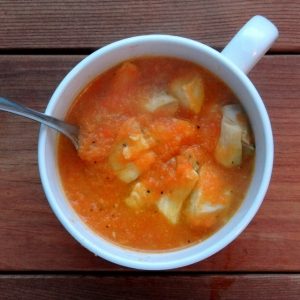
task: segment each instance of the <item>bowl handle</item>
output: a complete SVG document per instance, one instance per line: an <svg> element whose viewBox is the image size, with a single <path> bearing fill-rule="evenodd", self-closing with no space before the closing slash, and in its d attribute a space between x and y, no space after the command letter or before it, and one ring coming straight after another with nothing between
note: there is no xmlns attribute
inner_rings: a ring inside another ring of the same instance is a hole
<svg viewBox="0 0 300 300"><path fill-rule="evenodd" d="M233 63L240 68L243 72L247 74L267 51L272 45L278 36L278 30L274 24L270 21L264 17L259 15L253 17L243 26L226 46L221 53Z"/></svg>

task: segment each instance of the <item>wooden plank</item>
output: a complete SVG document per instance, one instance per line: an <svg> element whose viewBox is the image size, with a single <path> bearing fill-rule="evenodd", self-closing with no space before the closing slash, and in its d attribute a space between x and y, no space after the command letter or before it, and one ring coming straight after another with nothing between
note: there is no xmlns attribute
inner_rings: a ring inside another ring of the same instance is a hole
<svg viewBox="0 0 300 300"><path fill-rule="evenodd" d="M126 300L135 299L208 299L212 300L239 299L247 300L254 299L260 300L265 299L280 300L284 299L291 300L293 299L298 300L300 292L300 275L242 275L236 276L221 275L173 276L151 275L143 276L139 275L133 276L70 276L21 276L0 276L0 291L2 299L52 299L97 299L122 299Z"/></svg>
<svg viewBox="0 0 300 300"><path fill-rule="evenodd" d="M110 42L131 36L155 33L163 33L184 36L198 40L217 48L223 48L236 31L251 17L258 14L264 15L276 23L281 33L280 38L272 49L276 51L300 51L300 25L299 20L300 2L296 0L280 1L273 0L266 2L258 0L250 1L231 0L207 1L190 0L182 1L177 0L171 1L146 0L140 1L131 0L127 1L119 0L115 1L105 0L101 1L59 0L49 1L27 0L23 1L11 0L2 0L0 4L0 16L1 20L0 33L0 49L49 48L98 48Z"/></svg>
<svg viewBox="0 0 300 300"><path fill-rule="evenodd" d="M300 139L300 105L299 101L300 63L300 56L280 56L265 56L252 73L251 77L261 93L271 116L275 138L275 164L271 186L261 209L251 224L241 236L224 250L203 262L181 269L195 271L300 271L300 237L299 233L300 219L300 172L298 167ZM38 125L1 111L0 126L0 237L0 270L125 270L94 256L74 241L59 223L48 206L39 180L36 155L37 149ZM0 95L22 102L35 109L44 110L47 102L55 87L71 67L83 57L80 56L0 56Z"/></svg>

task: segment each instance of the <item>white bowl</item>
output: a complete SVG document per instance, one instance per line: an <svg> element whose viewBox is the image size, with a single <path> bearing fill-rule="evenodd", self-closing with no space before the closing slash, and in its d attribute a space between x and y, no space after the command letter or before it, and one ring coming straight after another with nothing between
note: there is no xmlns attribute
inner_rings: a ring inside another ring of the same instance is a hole
<svg viewBox="0 0 300 300"><path fill-rule="evenodd" d="M179 57L196 63L206 68L223 80L234 92L241 102L249 117L255 138L256 150L255 168L253 178L246 196L241 206L227 224L206 240L195 245L179 250L156 253L129 250L111 243L95 233L83 222L70 205L62 187L57 166L57 133L47 127L41 126L38 148L38 156L41 179L47 198L54 212L62 224L77 241L96 255L115 263L132 268L152 270L170 269L184 266L198 262L218 252L236 238L245 228L254 216L262 202L270 180L273 161L273 140L270 122L264 105L257 91L243 71L222 54L205 45L195 41L175 36L159 35L151 35L130 38L116 42L98 50L87 57L71 70L56 89L46 109L47 114L63 119L78 93L93 79L98 75L113 66L127 59L146 55Z"/></svg>

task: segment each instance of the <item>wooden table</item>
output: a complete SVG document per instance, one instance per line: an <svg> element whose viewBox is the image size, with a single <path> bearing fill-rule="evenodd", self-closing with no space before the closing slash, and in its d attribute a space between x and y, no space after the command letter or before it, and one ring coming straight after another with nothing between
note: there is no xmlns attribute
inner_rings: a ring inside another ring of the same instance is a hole
<svg viewBox="0 0 300 300"><path fill-rule="evenodd" d="M175 1L78 1L23 1L1 0L0 5L0 95L23 103L43 112L54 89L66 74L76 63L96 49L118 39L141 34L162 33L179 35L199 40L219 50L223 48L235 32L253 15L261 14L271 19L279 28L280 38L249 75L264 99L271 118L275 141L275 163L271 185L261 208L249 227L232 243L219 253L204 261L181 269L165 272L140 272L118 266L96 257L78 244L65 230L51 211L41 186L37 163L37 143L39 126L31 121L1 112L0 128L0 299L77 299L81 298L116 299L300 299L300 171L299 166L300 120L300 1L280 1L201 1L197 0Z"/></svg>

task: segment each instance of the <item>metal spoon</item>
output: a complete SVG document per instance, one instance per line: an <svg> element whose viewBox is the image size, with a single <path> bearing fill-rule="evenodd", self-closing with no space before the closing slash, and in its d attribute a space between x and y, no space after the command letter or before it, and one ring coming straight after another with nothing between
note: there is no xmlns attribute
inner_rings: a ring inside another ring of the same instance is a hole
<svg viewBox="0 0 300 300"><path fill-rule="evenodd" d="M0 110L9 112L26 117L33 120L40 122L58 131L63 134L70 139L74 146L78 151L79 145L78 137L79 133L79 128L73 125L68 124L63 121L36 111L28 108L18 103L8 100L4 98L0 97Z"/></svg>

